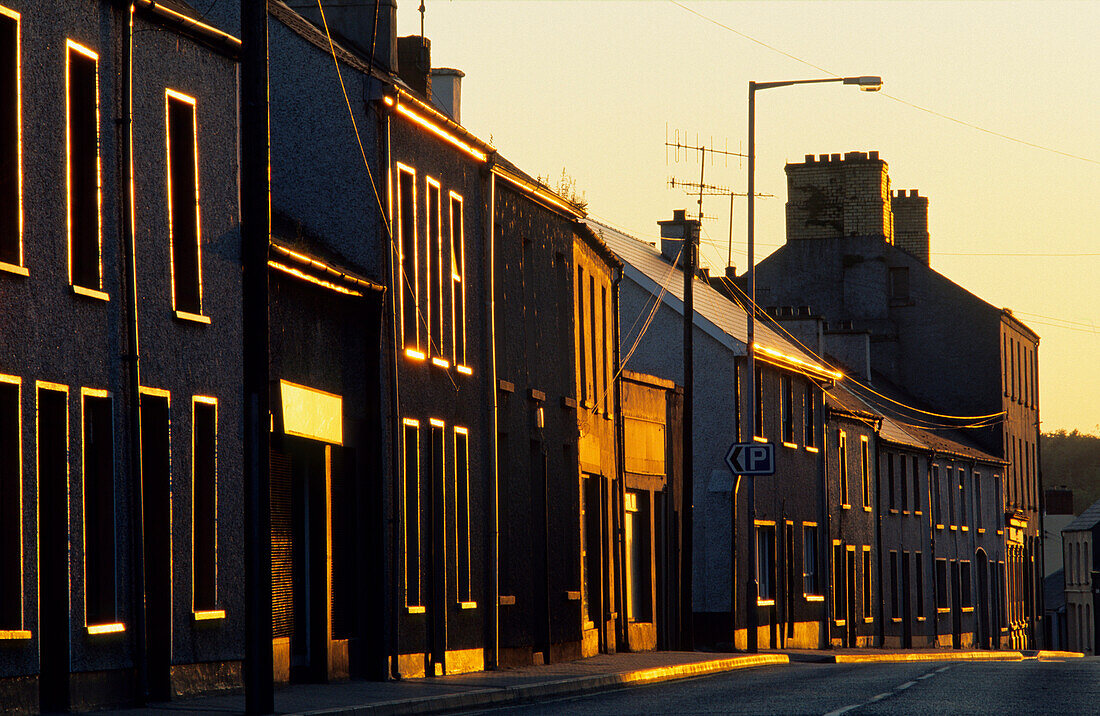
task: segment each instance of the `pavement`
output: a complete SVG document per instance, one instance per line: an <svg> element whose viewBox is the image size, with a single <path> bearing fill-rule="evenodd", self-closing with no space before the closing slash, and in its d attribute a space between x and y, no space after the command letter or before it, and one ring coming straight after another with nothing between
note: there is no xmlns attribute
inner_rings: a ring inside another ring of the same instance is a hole
<svg viewBox="0 0 1100 716"><path fill-rule="evenodd" d="M869 649L837 649L826 651L804 650L767 651L758 654L694 652L656 652L603 655L577 661L476 673L381 682L349 681L326 684L293 684L277 688L275 698L276 712L283 714L361 716L440 713L525 703L757 667L786 665L792 661L807 662L857 663L1047 659L1062 659L1082 656L1071 652L976 651L931 649L897 650ZM244 714L244 695L238 692L160 703L112 712L132 716L175 716Z"/></svg>

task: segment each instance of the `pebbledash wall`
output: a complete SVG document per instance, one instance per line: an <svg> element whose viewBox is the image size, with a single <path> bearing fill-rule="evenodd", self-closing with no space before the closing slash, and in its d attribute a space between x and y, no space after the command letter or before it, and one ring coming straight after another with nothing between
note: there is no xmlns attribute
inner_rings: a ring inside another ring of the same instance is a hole
<svg viewBox="0 0 1100 716"><path fill-rule="evenodd" d="M174 14L138 2L130 40L128 6L104 2L67 3L3 0L5 56L20 62L5 65L5 105L22 133L7 135L4 165L17 171L19 201L18 251L0 265L0 381L5 397L0 423L13 442L0 487L6 524L21 510L21 530L5 531L4 563L10 569L0 581L5 609L0 629L0 703L12 710L85 709L127 702L144 687L135 678L143 665L149 694L164 696L239 684L243 637L240 373L241 369L239 247L236 166L236 67L234 43L212 27L178 30ZM135 308L139 327L142 436L134 430L138 397L130 386L137 359L130 346ZM133 306L127 274L131 169L138 304ZM127 164L126 101L132 51L134 162ZM130 456L139 439L144 464L141 472ZM144 485L144 512L135 491ZM144 565L145 587L136 579Z"/></svg>

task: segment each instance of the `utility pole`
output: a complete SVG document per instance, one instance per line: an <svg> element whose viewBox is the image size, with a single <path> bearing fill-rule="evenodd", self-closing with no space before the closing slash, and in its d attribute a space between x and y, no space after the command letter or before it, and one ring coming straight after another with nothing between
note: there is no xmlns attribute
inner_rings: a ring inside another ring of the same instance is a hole
<svg viewBox="0 0 1100 716"><path fill-rule="evenodd" d="M696 272L700 224L698 220L686 219L686 210L674 210L673 220L660 222L662 238L681 239L683 243L681 250L684 281L683 353L684 387L682 441L682 496L680 594L681 624L680 649L689 651L694 649L692 585L694 485L693 456L693 279Z"/></svg>
<svg viewBox="0 0 1100 716"><path fill-rule="evenodd" d="M241 62L241 211L244 383L246 512L245 517L245 583L246 593L245 626L246 634L244 676L247 714L274 713L270 527L270 433L268 275L267 259L271 225L270 142L267 0L241 0L242 57Z"/></svg>

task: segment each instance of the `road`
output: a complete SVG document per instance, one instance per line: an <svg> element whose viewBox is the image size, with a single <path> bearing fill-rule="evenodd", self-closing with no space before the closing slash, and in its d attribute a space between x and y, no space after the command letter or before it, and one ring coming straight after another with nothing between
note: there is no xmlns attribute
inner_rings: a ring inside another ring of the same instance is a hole
<svg viewBox="0 0 1100 716"><path fill-rule="evenodd" d="M696 679L609 691L593 695L467 713L489 714L512 713L527 716L562 713L598 716L611 714L812 714L819 716L909 714L1091 714L1100 713L1100 658L1056 661L850 664L793 663L787 666L742 670Z"/></svg>

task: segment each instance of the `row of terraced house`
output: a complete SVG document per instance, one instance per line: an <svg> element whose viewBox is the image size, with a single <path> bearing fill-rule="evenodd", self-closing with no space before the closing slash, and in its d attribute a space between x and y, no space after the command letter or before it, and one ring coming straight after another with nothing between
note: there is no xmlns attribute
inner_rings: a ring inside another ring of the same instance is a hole
<svg viewBox="0 0 1100 716"><path fill-rule="evenodd" d="M241 225L240 20L235 3L214 3L202 15L182 0L0 0L0 703L12 711L77 711L241 686L248 604L270 603L272 677L276 682L406 678L575 659L626 650L748 646L746 588L756 582L757 642L763 647L1033 645L1039 632L1036 336L1006 310L994 309L930 269L918 194L891 193L884 161L859 153L789 166L788 244L758 267L756 395L745 396L747 305L737 277L694 276L694 382L684 387L682 256L694 225L680 214L664 222L660 248L588 219L584 207L534 179L461 125L461 71L431 67L429 40L396 36L396 3L268 2L272 230L268 241L269 521L270 594L246 592L246 394ZM723 459L730 442L774 442L778 473L758 480L754 512ZM880 222L845 223L876 212ZM757 570L744 573L754 544Z"/></svg>

